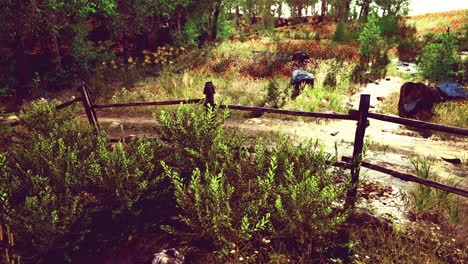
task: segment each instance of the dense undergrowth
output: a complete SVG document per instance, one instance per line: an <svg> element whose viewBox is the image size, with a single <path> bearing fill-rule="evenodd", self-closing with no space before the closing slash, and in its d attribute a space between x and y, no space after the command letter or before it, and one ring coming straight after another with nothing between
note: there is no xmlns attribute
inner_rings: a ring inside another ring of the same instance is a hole
<svg viewBox="0 0 468 264"><path fill-rule="evenodd" d="M122 220L152 214L151 225L168 222L170 216L177 216L177 222L164 228L189 245L207 248L226 261L234 244L237 249L252 253L253 248L261 252L257 257L266 261L271 250L262 249L262 239L272 240L274 252L280 252L287 240L289 244L283 253L308 256L324 254L326 249L333 246L333 234L349 214L340 207L347 185L336 177L341 174L325 163L333 161L333 156L326 154L318 143L293 147L283 140L273 151L267 151L266 146L259 143L252 154L241 146L241 140L225 134L222 125L227 113L214 108L205 114L203 108L181 106L177 112L163 113L157 117L163 137L166 141L141 139L110 146L104 132L97 136L74 119L71 110L66 110L57 115L53 111L53 105L41 100L19 116L27 130L20 133L6 153L2 153L0 166L2 202L1 221L11 227L17 238L17 245L24 249L20 254L42 262L71 260L82 244L104 231L95 228L105 220L108 227L118 227ZM151 207L141 207L148 200L153 201ZM155 215L154 210L167 210L167 213ZM200 246L197 241L208 241ZM341 188L335 188L340 181Z"/></svg>
<svg viewBox="0 0 468 264"><path fill-rule="evenodd" d="M261 142L247 148L243 146L243 139L224 130L223 123L228 113L215 108L207 111L201 106L180 106L178 110L155 114L162 140L141 139L109 144L104 131L98 135L75 119L75 110L69 108L55 113L53 103L43 100L33 104L19 116L24 128L18 131L7 152L0 153L1 222L10 226L15 234L17 246L13 252L22 256L22 263L57 263L72 262L85 255L95 255L104 249L116 246L116 241L141 234L160 236L163 231L171 234L171 243L178 246L192 263L287 263L351 262L356 263L390 263L397 258L406 263L419 260L427 264L432 257L441 263L457 263L467 253L460 247L464 240L459 235L465 208L462 201L448 200L446 194L434 192L439 201L426 197L426 191L419 190L414 194L416 219L422 222L449 202L448 227L440 219L437 224L453 235L454 241L425 233L420 229L400 231L342 208L345 193L349 187L344 173L341 169L327 165L336 161L336 157L325 152L321 144L313 141L300 145L293 145L284 138L267 146ZM447 252L431 251L440 244L419 240L416 249L423 250L415 256L400 253L399 249L409 250L405 241L416 239L420 232L429 238L439 240ZM381 251L382 243L391 253ZM396 239L387 242L386 237ZM445 215L441 210L436 215Z"/></svg>

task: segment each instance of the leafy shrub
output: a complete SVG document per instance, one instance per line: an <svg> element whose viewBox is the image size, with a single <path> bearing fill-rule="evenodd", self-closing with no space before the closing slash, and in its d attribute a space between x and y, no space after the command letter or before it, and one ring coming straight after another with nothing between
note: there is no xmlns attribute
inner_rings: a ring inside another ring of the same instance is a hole
<svg viewBox="0 0 468 264"><path fill-rule="evenodd" d="M419 56L421 51L422 45L422 43L417 39L409 38L411 39L403 39L399 41L398 46L397 45L398 56L401 61L410 62L415 62L417 57Z"/></svg>
<svg viewBox="0 0 468 264"><path fill-rule="evenodd" d="M200 30L201 24L202 19L197 18L193 17L189 17L187 21L184 26L183 30L179 31L173 31L171 34L175 44L179 46L190 46L194 47L198 45L198 41L199 37L203 34L202 30Z"/></svg>
<svg viewBox="0 0 468 264"><path fill-rule="evenodd" d="M377 57L375 61L370 70L370 74L369 75L371 79L372 80L384 78L386 75L386 68L390 61L388 57L387 52L384 51Z"/></svg>
<svg viewBox="0 0 468 264"><path fill-rule="evenodd" d="M457 64L456 71L458 73L456 76L455 81L461 85L466 87L466 86L468 83L468 58L465 57L461 62Z"/></svg>
<svg viewBox="0 0 468 264"><path fill-rule="evenodd" d="M163 164L166 174L171 180L175 190L176 201L182 212L178 217L178 225L164 226L165 230L190 242L191 246L216 251L223 261L234 261L239 256L243 257L252 256L252 261L268 262L268 254L288 250L298 255L311 256L322 253L335 242L333 236L340 224L346 219L347 213L340 209L347 185L336 177L341 174L341 170L329 167L326 162L333 162L336 158L325 153L323 147L311 142L305 145L293 146L284 139L271 152L262 144L255 146L255 153L250 153L244 148L233 147L230 136L224 135L220 127L225 116L210 110L203 116L186 110L182 107L178 112L170 115L177 120L175 122L165 114L160 117L164 133L176 136L173 140L177 147L188 153L185 163L197 165L187 175L187 166L180 168ZM205 122L209 122L212 133L207 132ZM189 135L186 131L199 131ZM253 254L254 249L261 253ZM167 131L179 131L174 134ZM208 157L204 153L211 153ZM234 251L239 253L229 254Z"/></svg>
<svg viewBox="0 0 468 264"><path fill-rule="evenodd" d="M387 48L381 35L381 30L378 23L378 19L373 13L369 18L361 32L358 39L360 43L359 53L360 51L360 60L358 65L354 68L353 77L352 76L353 81L361 83L380 78L385 76L387 64L390 62L387 53Z"/></svg>
<svg viewBox="0 0 468 264"><path fill-rule="evenodd" d="M335 41L342 42L346 41L345 28L346 30L345 25L343 21L340 21L337 26L334 34L333 39Z"/></svg>
<svg viewBox="0 0 468 264"><path fill-rule="evenodd" d="M175 165L185 171L191 171L195 168L199 168L203 170L208 166L223 162L222 160L231 145L239 147L240 141L233 138L229 139L221 126L227 117L227 111L217 111L217 108L209 109L204 113L204 108L182 105L176 111L162 111L159 115L153 114L159 125L158 129L164 139L170 140L179 151L172 161L176 162L170 165Z"/></svg>
<svg viewBox="0 0 468 264"><path fill-rule="evenodd" d="M89 33L84 24L78 24L73 26L74 35L70 51L70 55L72 59L71 63L68 67L69 74L77 74L86 78L92 77L90 76L102 62L106 61L110 61L115 58L115 56L111 48L112 43L109 41L103 42L105 43L100 42L96 48L93 42L85 40Z"/></svg>
<svg viewBox="0 0 468 264"><path fill-rule="evenodd" d="M446 81L452 80L458 72L454 71L453 68L459 58L457 54L456 37L453 33L446 32L436 36L436 43L431 43L424 48L419 58L418 71L426 78L433 82Z"/></svg>
<svg viewBox="0 0 468 264"><path fill-rule="evenodd" d="M275 79L271 79L273 80L268 81L265 86L265 90L267 91L265 106L267 107L278 108L282 107L286 102L286 96L284 90L281 89L277 80Z"/></svg>
<svg viewBox="0 0 468 264"><path fill-rule="evenodd" d="M380 55L383 47L383 40L381 36L381 30L378 24L378 19L375 15L371 15L365 25L360 34L358 39L360 44L359 51L361 55L361 62L365 64L375 61Z"/></svg>
<svg viewBox="0 0 468 264"><path fill-rule="evenodd" d="M400 31L399 23L397 18L393 16L387 16L380 18L378 21L378 25L380 29L381 35L389 39L398 35Z"/></svg>
<svg viewBox="0 0 468 264"><path fill-rule="evenodd" d="M37 262L64 263L73 252L78 250L81 242L93 228L92 221L107 221L107 226L112 226L112 218L96 220L93 215L100 211L106 211L117 217L123 214L136 214L135 205L150 188L157 189L161 167L153 165L161 158L155 155L155 145L143 140L132 142L125 147L122 143L118 143L115 148L110 148L105 134L95 135L92 129L84 127L74 119L75 113L72 109L64 109L59 112L54 111L55 102L51 104L44 100L32 104L31 109L20 114L21 121L28 130L18 137L7 153L0 153L0 196L2 200L0 211L0 222L11 226L20 246L26 249L21 255L31 257Z"/></svg>

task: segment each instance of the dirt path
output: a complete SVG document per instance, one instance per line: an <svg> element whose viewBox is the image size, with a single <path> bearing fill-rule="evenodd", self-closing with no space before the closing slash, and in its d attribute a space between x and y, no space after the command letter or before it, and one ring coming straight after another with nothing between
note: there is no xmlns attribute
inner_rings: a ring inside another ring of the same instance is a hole
<svg viewBox="0 0 468 264"><path fill-rule="evenodd" d="M413 133L396 124L370 119L370 125L366 131L366 135L370 137L372 143L365 160L388 167L399 171L412 173L410 158L411 155L431 156L436 158L432 171L440 177L446 179L452 177L461 182L459 186L463 188L467 187L468 167L463 164L456 165L443 161L440 157L451 158L460 158L465 161L468 157L468 140L454 141L439 141L428 138L409 136ZM356 127L356 122L347 120L329 121L321 123L285 120L267 117L253 118L241 118L229 118L226 122L226 126L240 128L242 134L253 135L258 134L265 135L278 132L290 137L297 142L302 142L311 139L318 139L326 145L327 151L334 152L335 141L338 146L339 155L351 156L353 148L352 144ZM382 173L363 168L362 175L368 179L381 182L391 186L393 190L393 196L387 199L370 200L362 206L371 206L377 209L378 214L390 216L401 220L404 206L405 193L412 188L413 184L392 177ZM99 122L104 125L112 128L109 133L111 137L121 137L120 124L124 127L124 135L133 134L139 137L154 135L154 130L150 127L156 123L150 114L115 112L98 112ZM398 92L404 80L391 76L389 80L381 80L376 83L369 84L358 93L350 97L344 103L353 105L354 110L358 107L360 94L371 94L371 111L379 110L381 104L377 97L386 97L395 92Z"/></svg>

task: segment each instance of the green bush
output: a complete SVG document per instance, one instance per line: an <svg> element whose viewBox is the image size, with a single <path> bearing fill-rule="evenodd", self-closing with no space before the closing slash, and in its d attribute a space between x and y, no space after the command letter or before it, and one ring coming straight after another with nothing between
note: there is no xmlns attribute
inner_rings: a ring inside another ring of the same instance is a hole
<svg viewBox="0 0 468 264"><path fill-rule="evenodd" d="M453 70L455 65L459 60L459 56L457 55L456 36L452 33L446 32L435 36L435 43L428 44L423 50L421 55L419 57L418 71L422 74L422 76L432 82L448 81L454 79L459 72Z"/></svg>
<svg viewBox="0 0 468 264"><path fill-rule="evenodd" d="M346 41L346 37L345 32L346 28L345 27L345 23L342 21L340 21L336 28L333 38L333 40L338 42L342 42Z"/></svg>
<svg viewBox="0 0 468 264"><path fill-rule="evenodd" d="M361 62L365 64L372 62L377 59L380 55L383 48L384 43L381 34L381 30L378 24L378 19L375 15L371 15L365 25L360 34L358 38L360 45L359 52L361 55Z"/></svg>
<svg viewBox="0 0 468 264"><path fill-rule="evenodd" d="M208 250L215 251L222 261L236 261L238 257L250 257L252 262L268 262L269 255L280 252L297 256L312 257L323 253L335 245L334 235L342 222L346 220L347 212L342 211L342 204L347 185L336 176L343 172L326 164L337 160L333 156L325 153L323 147L316 143L294 146L284 139L270 151L263 144L255 145L255 154L244 148L233 147L232 136L224 135L221 128L224 113L217 116L210 110L203 116L181 108L171 119L162 114L162 128L166 135L180 135L173 139L177 148L184 149L187 154L185 164L200 163L187 174L187 166L180 168L163 163L167 175L172 181L177 202L182 212L178 217L178 225L163 226L165 230L186 241L194 247L203 247ZM211 120L210 127L214 132L208 133L204 123ZM167 131L179 131L174 134ZM202 153L212 153L207 156Z"/></svg>
<svg viewBox="0 0 468 264"><path fill-rule="evenodd" d="M226 136L222 125L227 116L227 111L220 111L216 108L210 109L205 113L203 108L184 105L181 105L177 111L162 111L159 116L153 113L153 115L159 124L158 130L162 137L170 141L178 151L174 153L174 158L167 162L183 171L191 171L196 168L200 168L203 172L207 166L218 166L218 163L226 162L223 159L231 146L239 147L242 141Z"/></svg>
<svg viewBox="0 0 468 264"><path fill-rule="evenodd" d="M380 18L378 21L378 25L380 29L382 36L386 37L386 38L390 39L398 35L400 31L398 20L396 17L392 16L387 16Z"/></svg>
<svg viewBox="0 0 468 264"><path fill-rule="evenodd" d="M265 89L267 93L265 103L265 107L277 108L281 108L286 102L286 97L287 97L284 91L284 89L281 89L277 80L273 79L269 81L265 84Z"/></svg>
<svg viewBox="0 0 468 264"><path fill-rule="evenodd" d="M398 44L397 49L399 58L401 61L410 62L415 62L417 57L419 56L422 48L422 42L417 39L410 38L408 39L401 39Z"/></svg>
<svg viewBox="0 0 468 264"><path fill-rule="evenodd" d="M76 113L71 109L64 109L59 112L53 110L56 104L43 100L32 104L30 109L20 114L21 122L27 129L25 133L18 135L8 152L0 154L0 195L2 202L0 213L0 222L11 226L19 246L26 249L21 255L32 257L36 263L64 263L80 246L82 242L93 227L93 213L106 210L117 217L123 214L138 214L134 207L151 188L157 189L162 167L155 161L160 159L155 153L155 146L146 140L139 140L125 145L118 143L114 149L110 147L105 134L95 135L92 129L85 127L74 119Z"/></svg>
<svg viewBox="0 0 468 264"><path fill-rule="evenodd" d="M372 14L364 26L358 38L360 44L359 53L361 54L359 64L353 69L353 81L361 83L384 77L386 72L386 65L390 62L387 53L387 47L381 35L382 33L379 25L379 21L376 15Z"/></svg>

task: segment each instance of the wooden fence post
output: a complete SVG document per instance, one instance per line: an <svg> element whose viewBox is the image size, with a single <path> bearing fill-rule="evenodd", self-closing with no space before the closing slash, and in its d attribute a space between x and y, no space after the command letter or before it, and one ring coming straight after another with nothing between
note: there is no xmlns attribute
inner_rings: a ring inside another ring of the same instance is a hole
<svg viewBox="0 0 468 264"><path fill-rule="evenodd" d="M363 158L363 151L365 132L366 128L368 125L368 121L367 117L370 104L370 94L363 94L360 98L360 102L359 106L357 127L355 134L353 155L352 159L351 178L351 189L348 191L345 204L345 209L354 208L356 200L358 183L359 182L360 164Z"/></svg>
<svg viewBox="0 0 468 264"><path fill-rule="evenodd" d="M90 124L94 127L97 134L99 134L99 126L96 113L94 109L93 110L93 105L91 97L89 91L86 86L84 82L80 82L80 83L78 88L81 94L83 106L84 106L87 117Z"/></svg>
<svg viewBox="0 0 468 264"><path fill-rule="evenodd" d="M205 96L205 107L208 107L209 105L213 106L215 105L214 98L215 91L215 87L212 82L206 82L205 85L203 94L204 92Z"/></svg>

